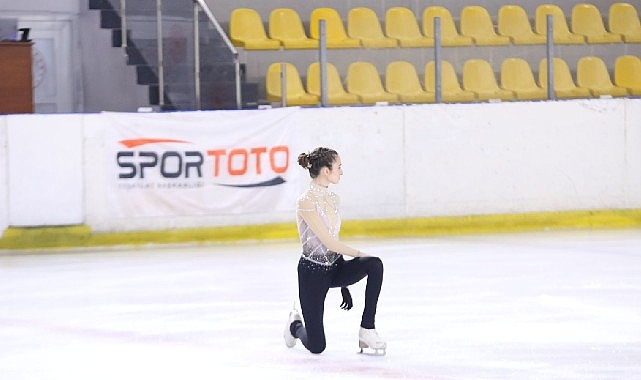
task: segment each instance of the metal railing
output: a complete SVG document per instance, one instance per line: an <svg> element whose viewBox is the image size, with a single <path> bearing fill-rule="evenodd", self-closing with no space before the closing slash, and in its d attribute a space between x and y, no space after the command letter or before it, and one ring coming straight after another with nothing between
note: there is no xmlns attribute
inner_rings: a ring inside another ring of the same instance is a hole
<svg viewBox="0 0 641 380"><path fill-rule="evenodd" d="M215 109L241 109L242 99L240 79L240 66L237 51L213 15L211 10L203 0L182 1L178 0L109 0L120 15L122 47L126 50L131 63L137 65L139 76L139 83L150 85L157 98L159 109L192 110Z"/></svg>
<svg viewBox="0 0 641 380"><path fill-rule="evenodd" d="M441 21L440 17L434 17L434 64L435 103L442 103L442 84ZM547 86L548 100L555 100L556 98L554 87L554 63L553 16L548 14L546 17L547 26L546 33L547 38L546 42ZM327 57L325 27L325 20L321 19L319 22L319 46L318 50L320 70L320 105L324 107L328 105L327 98L327 84L326 75ZM281 106L287 106L286 66L283 62L281 66Z"/></svg>

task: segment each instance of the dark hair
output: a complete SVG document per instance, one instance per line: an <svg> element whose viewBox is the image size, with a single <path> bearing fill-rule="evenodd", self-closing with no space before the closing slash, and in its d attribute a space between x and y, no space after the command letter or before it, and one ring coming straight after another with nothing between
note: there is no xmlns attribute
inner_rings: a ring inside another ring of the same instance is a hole
<svg viewBox="0 0 641 380"><path fill-rule="evenodd" d="M303 168L308 169L311 178L315 178L319 175L320 171L323 167L327 167L331 170L333 162L337 159L338 154L336 151L328 148L319 147L308 153L301 153L298 157L298 162Z"/></svg>

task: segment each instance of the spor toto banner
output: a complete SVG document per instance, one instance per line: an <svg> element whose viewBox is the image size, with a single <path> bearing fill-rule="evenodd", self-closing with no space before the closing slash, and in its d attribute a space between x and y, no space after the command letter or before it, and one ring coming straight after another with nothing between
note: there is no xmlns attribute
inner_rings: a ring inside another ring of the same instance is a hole
<svg viewBox="0 0 641 380"><path fill-rule="evenodd" d="M297 153L291 150L295 130L292 116L296 108L259 111L233 111L136 114L104 113L108 123L105 133L110 210L115 217L174 216L259 213L294 210L301 175L295 164Z"/></svg>

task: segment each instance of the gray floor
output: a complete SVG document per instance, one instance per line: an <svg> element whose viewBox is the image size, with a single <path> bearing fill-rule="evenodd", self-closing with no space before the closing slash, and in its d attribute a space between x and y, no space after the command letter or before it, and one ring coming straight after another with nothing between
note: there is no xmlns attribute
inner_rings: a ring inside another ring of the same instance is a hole
<svg viewBox="0 0 641 380"><path fill-rule="evenodd" d="M379 255L385 263L385 277L376 326L389 345L386 357L358 356L357 336L365 284L352 287L356 307L349 312L339 310L340 292L332 291L327 299L325 320L328 348L321 356L307 353L300 344L288 350L281 339L284 325L296 297L295 268L300 250L297 242L257 243L79 251L0 252L0 379L342 379L641 379L641 230L619 230L512 234L416 239L356 240L348 242L371 254Z"/></svg>

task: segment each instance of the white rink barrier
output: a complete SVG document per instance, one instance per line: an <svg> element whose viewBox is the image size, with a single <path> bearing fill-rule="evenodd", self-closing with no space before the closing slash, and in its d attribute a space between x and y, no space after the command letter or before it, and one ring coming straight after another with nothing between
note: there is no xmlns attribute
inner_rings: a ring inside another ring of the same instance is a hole
<svg viewBox="0 0 641 380"><path fill-rule="evenodd" d="M298 153L320 146L332 147L341 154L344 174L340 184L332 188L340 195L344 219L391 219L417 217L511 214L578 210L641 209L641 99L597 99L548 102L521 102L364 107L304 108L145 114L1 115L0 121L0 232L10 226L45 226L86 224L95 232L108 232L293 222L296 197L308 184L308 174L295 163Z"/></svg>

